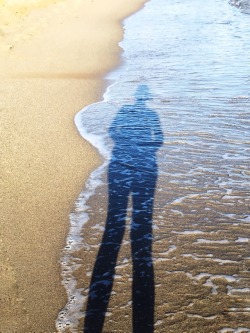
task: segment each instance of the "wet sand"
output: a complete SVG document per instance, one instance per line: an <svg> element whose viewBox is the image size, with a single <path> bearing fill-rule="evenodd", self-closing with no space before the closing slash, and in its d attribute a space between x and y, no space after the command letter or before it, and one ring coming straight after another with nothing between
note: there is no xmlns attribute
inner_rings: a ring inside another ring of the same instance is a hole
<svg viewBox="0 0 250 333"><path fill-rule="evenodd" d="M217 209L224 209L220 195L208 195L205 199L203 193L197 194L196 206L193 205L192 200L187 194L187 188L165 179L166 191L156 191L155 201L157 205L154 212L155 217L160 215L160 220L153 223L153 249L152 253L154 268L155 302L154 315L155 319L154 332L158 333L167 331L173 333L245 333L249 332L249 281L249 260L247 256L249 245L248 238L243 238L249 235L249 222L244 224L235 223L216 213ZM117 261L115 278L104 326L103 332L132 332L132 326L132 266L130 232L131 204L130 202L125 234ZM83 294L87 297L91 276L101 240L105 225L108 187L104 184L98 188L98 205L92 197L88 202L90 208L89 213L91 217L85 226L83 235L85 240L84 248L78 257L83 259L84 263L78 273L79 288L85 287ZM236 212L240 215L245 209L248 198L238 204L237 208L232 204L234 200L224 197L228 204L228 214L232 211ZM178 192L185 195L182 200L171 200ZM204 211L204 200L207 204L207 210ZM165 180L162 176L160 182Z"/></svg>
<svg viewBox="0 0 250 333"><path fill-rule="evenodd" d="M0 1L1 11L0 16L2 24L0 32L0 86L1 148L1 199L0 259L2 264L0 275L1 282L0 291L1 299L0 306L1 312L0 331L4 333L10 332L29 333L55 332L55 320L60 309L65 305L66 299L65 289L61 286L60 263L60 252L64 245L68 229L68 216L91 170L100 163L100 158L94 149L78 135L73 121L74 115L85 106L101 98L105 87L103 75L120 63L120 49L118 45L123 33L120 21L125 17L141 7L144 1L140 0L114 1L89 0L81 2L38 0L27 6L23 0L11 4L6 1Z"/></svg>

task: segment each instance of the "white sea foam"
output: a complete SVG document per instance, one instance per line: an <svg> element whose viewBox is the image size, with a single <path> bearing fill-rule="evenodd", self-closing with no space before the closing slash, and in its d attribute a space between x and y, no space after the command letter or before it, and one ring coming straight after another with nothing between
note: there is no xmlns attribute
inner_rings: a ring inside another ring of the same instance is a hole
<svg viewBox="0 0 250 333"><path fill-rule="evenodd" d="M230 328L226 327L218 331L218 333L246 333L250 332L250 329L245 327L235 328Z"/></svg>
<svg viewBox="0 0 250 333"><path fill-rule="evenodd" d="M250 291L250 288L235 288L228 286L228 294L231 295L242 295L244 294L249 295Z"/></svg>
<svg viewBox="0 0 250 333"><path fill-rule="evenodd" d="M249 238L242 237L238 237L238 239L234 242L239 243L248 243L249 242Z"/></svg>
<svg viewBox="0 0 250 333"><path fill-rule="evenodd" d="M217 317L216 315L208 316L203 316L196 314L187 314L187 317L192 318L196 318L208 320L213 320L217 318Z"/></svg>
<svg viewBox="0 0 250 333"><path fill-rule="evenodd" d="M67 291L68 301L64 308L60 312L56 321L56 327L59 332L65 332L70 328L72 333L78 332L78 327L79 321L83 316L82 308L86 298L82 294L83 288L77 288L77 281L74 276L74 272L82 265L81 260L73 254L83 248L85 243L84 239L81 235L81 232L85 223L90 219L86 212L88 199L95 193L95 189L100 183L99 179L103 171L104 165L92 172L92 173L86 185L86 189L80 195L76 203L76 209L74 213L70 214L70 228L65 247L62 252L61 262L62 276L62 283Z"/></svg>
<svg viewBox="0 0 250 333"><path fill-rule="evenodd" d="M195 243L199 243L212 244L228 244L229 242L229 241L225 239L221 240L215 240L201 239L197 239Z"/></svg>
<svg viewBox="0 0 250 333"><path fill-rule="evenodd" d="M173 231L173 233L174 233L182 235L195 235L204 234L204 232L199 230L185 230L183 231Z"/></svg>
<svg viewBox="0 0 250 333"><path fill-rule="evenodd" d="M168 249L164 252L159 253L159 255L167 255L176 250L178 248L174 245L170 245ZM156 258L155 260L157 261L159 259L161 260L162 258Z"/></svg>

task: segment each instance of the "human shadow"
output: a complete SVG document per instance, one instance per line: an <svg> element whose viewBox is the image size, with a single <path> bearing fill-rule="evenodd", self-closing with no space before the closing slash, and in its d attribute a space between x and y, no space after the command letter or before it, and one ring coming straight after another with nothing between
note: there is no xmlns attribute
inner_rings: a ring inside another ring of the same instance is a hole
<svg viewBox="0 0 250 333"><path fill-rule="evenodd" d="M132 311L133 333L151 333L154 329L154 273L152 255L152 221L154 196L158 172L156 153L163 142L163 136L158 115L155 111L146 106L146 102L151 98L147 85L140 85L135 94L136 100L134 105L125 105L118 112L109 129L109 134L114 143L111 160L109 164L108 173L109 198L106 225L99 251L95 262L90 285L84 325L84 333L101 333L102 331L109 300L112 290L118 253L124 236L129 197L132 197L132 217L130 233L133 268L132 293Z"/></svg>

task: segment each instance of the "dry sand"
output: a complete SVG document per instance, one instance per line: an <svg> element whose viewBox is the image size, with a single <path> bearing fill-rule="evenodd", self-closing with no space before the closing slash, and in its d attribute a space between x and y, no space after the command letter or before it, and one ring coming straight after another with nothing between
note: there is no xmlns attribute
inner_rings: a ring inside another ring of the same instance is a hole
<svg viewBox="0 0 250 333"><path fill-rule="evenodd" d="M65 305L66 297L64 289L61 285L60 266L60 251L64 245L68 227L68 215L90 172L101 161L95 150L79 136L73 122L74 115L85 106L101 98L105 85L103 75L120 63L118 42L122 39L123 31L120 22L123 18L139 8L143 4L144 0L106 0L62 1L40 0L27 1L21 0L12 1L0 0L0 78L1 174L1 182L0 273L0 332L37 333L55 332L55 320L60 309Z"/></svg>

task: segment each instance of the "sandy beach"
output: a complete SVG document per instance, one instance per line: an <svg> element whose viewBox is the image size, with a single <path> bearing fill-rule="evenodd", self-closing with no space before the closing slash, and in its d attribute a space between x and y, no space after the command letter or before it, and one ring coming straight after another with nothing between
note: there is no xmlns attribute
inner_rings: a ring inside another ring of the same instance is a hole
<svg viewBox="0 0 250 333"><path fill-rule="evenodd" d="M1 200L0 259L2 264L0 272L1 285L0 290L1 308L0 332L50 333L55 331L55 319L66 301L65 290L61 284L60 265L60 252L64 245L69 225L68 216L72 209L75 201L92 169L100 163L100 158L96 151L80 137L74 124L74 115L85 106L101 99L106 84L102 76L120 63L120 49L117 43L122 39L123 31L120 21L144 5L142 0L108 0L104 2L100 0L88 0L80 2L64 1L36 0L30 2L18 1L0 1L0 18L2 23L0 33L0 65L1 169Z"/></svg>

